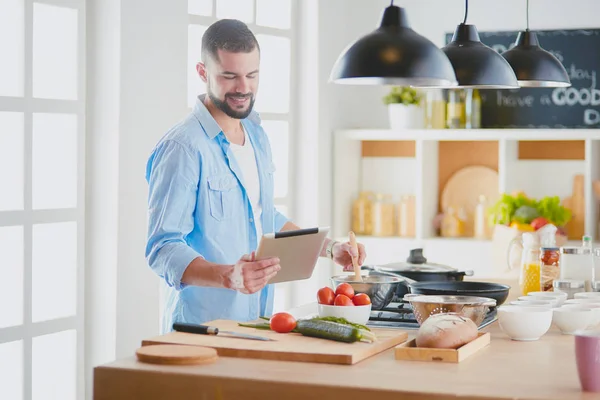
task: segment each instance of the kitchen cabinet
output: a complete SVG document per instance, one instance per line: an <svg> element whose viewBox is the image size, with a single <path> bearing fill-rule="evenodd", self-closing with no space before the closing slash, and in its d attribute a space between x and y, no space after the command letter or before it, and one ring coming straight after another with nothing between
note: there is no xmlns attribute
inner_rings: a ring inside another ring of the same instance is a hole
<svg viewBox="0 0 600 400"><path fill-rule="evenodd" d="M522 190L529 195L537 198L549 195L557 195L563 198L571 195L574 175L583 174L585 211L583 231L597 242L599 213L597 200L593 193L592 181L600 178L600 130L594 129L436 129L395 131L388 130L350 129L334 131L332 233L335 238L344 239L351 228L352 203L363 190L386 191L395 195L393 200L398 203L400 194L413 194L415 198L415 236L410 238L398 237L375 237L359 236L359 240L367 245L367 263L375 264L405 260L410 248L423 247L426 255L433 256L430 261L453 265L458 268L472 269L480 276L492 276L499 273L490 267L492 241L469 238L438 238L432 221L440 211L440 195L445 183L454 171L469 165L483 165L498 172L498 193ZM452 264L453 259L460 264Z"/></svg>

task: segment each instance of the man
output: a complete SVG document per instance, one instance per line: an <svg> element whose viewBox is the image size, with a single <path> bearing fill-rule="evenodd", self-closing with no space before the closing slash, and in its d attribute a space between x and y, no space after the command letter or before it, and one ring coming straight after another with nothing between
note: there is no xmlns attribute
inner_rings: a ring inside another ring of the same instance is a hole
<svg viewBox="0 0 600 400"><path fill-rule="evenodd" d="M162 332L171 331L173 322L201 323L215 319L252 320L262 315L270 315L273 307L273 286L266 283L280 271L279 259L254 260L254 253L262 234L299 228L275 209L273 195L273 165L270 145L253 106L258 89L260 52L257 40L244 23L236 20L221 20L208 27L202 39L201 62L197 64L197 72L206 85L207 94L199 96L193 112L164 135L153 151L147 163L146 178L149 184L149 228L146 255L150 267L171 287ZM359 244L359 254L354 254L348 243L338 243L327 240L321 253L348 269L352 267L351 254L358 257L361 265L365 257L364 247Z"/></svg>

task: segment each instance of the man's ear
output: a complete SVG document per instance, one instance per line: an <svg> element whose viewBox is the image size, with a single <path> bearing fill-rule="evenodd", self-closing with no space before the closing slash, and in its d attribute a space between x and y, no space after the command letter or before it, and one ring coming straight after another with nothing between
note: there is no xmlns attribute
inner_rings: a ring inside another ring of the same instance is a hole
<svg viewBox="0 0 600 400"><path fill-rule="evenodd" d="M200 62L198 62L196 66L196 71L197 69L198 74L204 83L207 83L207 73L206 68L204 63Z"/></svg>

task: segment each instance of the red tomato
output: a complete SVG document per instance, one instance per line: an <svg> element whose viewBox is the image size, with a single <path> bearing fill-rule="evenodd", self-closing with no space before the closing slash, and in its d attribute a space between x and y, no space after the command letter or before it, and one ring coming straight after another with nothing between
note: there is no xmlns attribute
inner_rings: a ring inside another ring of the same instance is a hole
<svg viewBox="0 0 600 400"><path fill-rule="evenodd" d="M354 305L351 299L345 295L341 294L335 297L334 304L336 306L354 306Z"/></svg>
<svg viewBox="0 0 600 400"><path fill-rule="evenodd" d="M292 331L296 326L296 320L290 313L280 312L282 313L277 313L272 316L270 320L270 328L274 331L280 333L287 333Z"/></svg>
<svg viewBox="0 0 600 400"><path fill-rule="evenodd" d="M318 292L318 300L319 304L332 305L334 304L335 294L333 290L329 287L322 287Z"/></svg>
<svg viewBox="0 0 600 400"><path fill-rule="evenodd" d="M352 286L350 284L346 283L341 283L341 284L337 286L335 293L337 295L344 295L347 297L351 299L354 297L354 290Z"/></svg>
<svg viewBox="0 0 600 400"><path fill-rule="evenodd" d="M357 306L369 305L371 302L370 298L367 294L363 293L359 293L354 296L352 300L354 305Z"/></svg>

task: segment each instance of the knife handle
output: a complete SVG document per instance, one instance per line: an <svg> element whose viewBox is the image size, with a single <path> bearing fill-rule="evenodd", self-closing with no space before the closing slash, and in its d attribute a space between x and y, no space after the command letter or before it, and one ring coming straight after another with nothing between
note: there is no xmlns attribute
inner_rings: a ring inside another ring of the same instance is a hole
<svg viewBox="0 0 600 400"><path fill-rule="evenodd" d="M173 329L180 332L193 333L198 334L217 335L219 331L218 328L209 326L196 324L182 323L175 322L173 325Z"/></svg>

